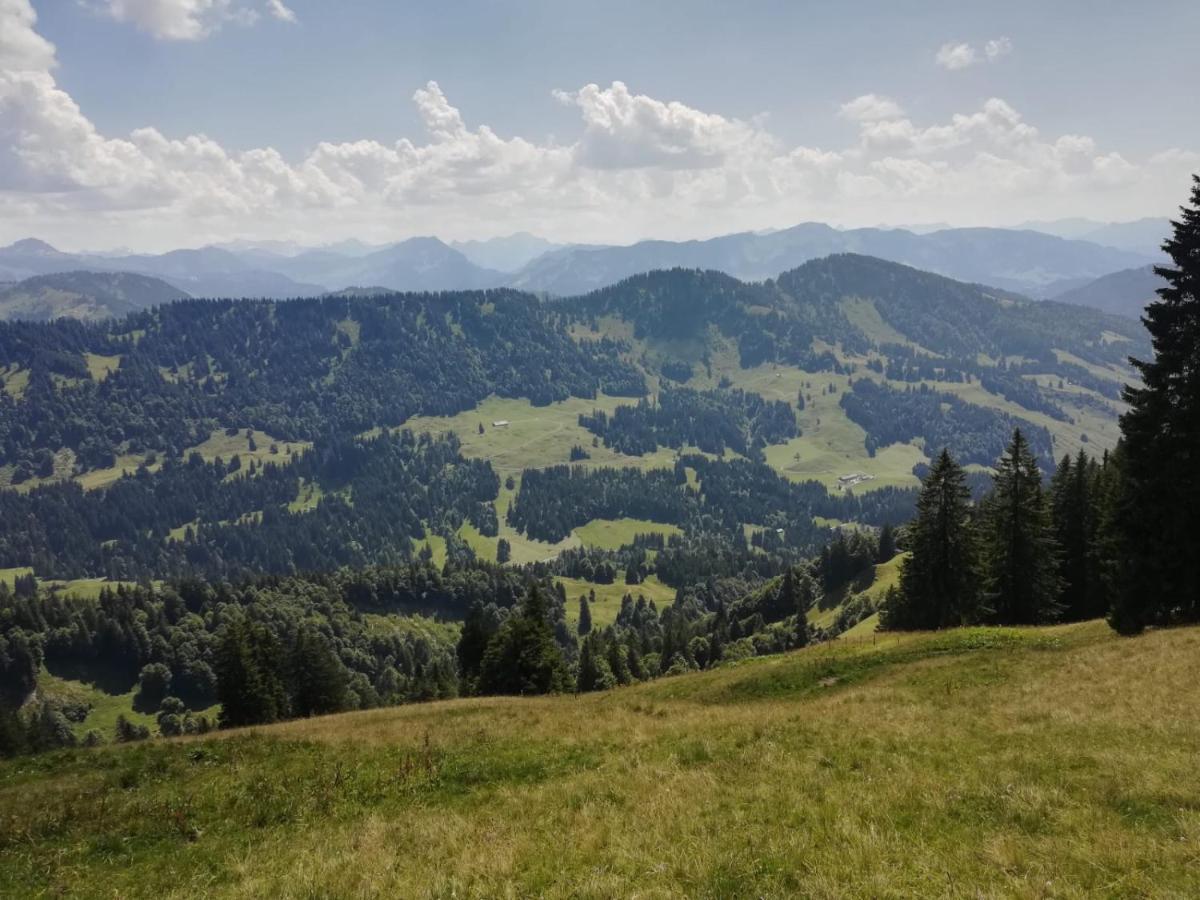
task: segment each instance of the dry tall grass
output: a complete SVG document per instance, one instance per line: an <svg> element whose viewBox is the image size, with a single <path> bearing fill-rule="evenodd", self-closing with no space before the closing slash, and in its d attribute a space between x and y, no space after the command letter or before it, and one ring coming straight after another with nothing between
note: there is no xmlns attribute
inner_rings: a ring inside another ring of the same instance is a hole
<svg viewBox="0 0 1200 900"><path fill-rule="evenodd" d="M1166 631L1127 641L1092 623L1066 628L967 632L797 653L583 698L465 700L295 722L221 740L71 755L57 762L6 766L0 795L1 887L102 895L392 897L1093 897L1200 896L1200 629ZM163 809L183 810L184 819L142 833L133 816L162 816ZM110 824L95 821L102 797Z"/></svg>

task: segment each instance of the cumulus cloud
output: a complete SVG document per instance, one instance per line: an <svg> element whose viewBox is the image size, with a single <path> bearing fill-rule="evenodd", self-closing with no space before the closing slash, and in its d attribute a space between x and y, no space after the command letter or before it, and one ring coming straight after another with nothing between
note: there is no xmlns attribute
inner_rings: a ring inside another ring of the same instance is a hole
<svg viewBox="0 0 1200 900"><path fill-rule="evenodd" d="M981 53L973 44L965 42L949 42L942 45L935 55L935 62L941 67L952 71L964 69L981 62L995 63L1012 52L1013 44L1008 37L1002 36L986 41L983 45Z"/></svg>
<svg viewBox="0 0 1200 900"><path fill-rule="evenodd" d="M698 110L678 102L665 102L643 95L634 95L623 82L617 81L606 89L590 83L577 92L553 91L559 101L579 108L585 125L584 134L577 148L577 158L580 165L601 169L628 169L655 166L682 169L719 167L734 154L760 150L772 143L771 137L751 124Z"/></svg>
<svg viewBox="0 0 1200 900"><path fill-rule="evenodd" d="M246 0L95 0L95 5L101 12L118 21L127 22L156 38L164 40L193 41L206 38L226 24L253 25L260 20L260 9L276 20L292 23L298 21L295 13L281 0L264 0L261 7Z"/></svg>
<svg viewBox="0 0 1200 900"><path fill-rule="evenodd" d="M0 66L9 71L48 71L56 65L55 50L52 44L37 34L34 28L36 16L28 0L0 0Z"/></svg>
<svg viewBox="0 0 1200 900"><path fill-rule="evenodd" d="M861 122L874 122L899 118L903 116L903 109L894 100L873 93L860 96L842 105L839 110L839 115L844 118Z"/></svg>
<svg viewBox="0 0 1200 900"><path fill-rule="evenodd" d="M942 44L937 53L935 59L938 65L949 70L959 70L973 65L978 59L975 49L968 43L951 43Z"/></svg>
<svg viewBox="0 0 1200 900"><path fill-rule="evenodd" d="M163 247L240 236L327 240L351 236L380 239L433 231L453 238L490 230L539 230L567 240L618 240L650 234L681 237L822 218L838 222L928 219L992 222L1074 214L1113 218L1151 214L1175 204L1200 156L1192 150L1167 148L1145 159L1130 159L1084 135L1045 135L1000 97L941 121L919 121L886 95L866 94L844 102L837 114L857 127L857 137L846 147L787 146L767 130L764 118L748 121L637 93L621 81L553 94L578 114L578 132L565 143L501 135L487 125L469 122L433 80L412 94L425 134L388 141L319 142L303 159L288 159L271 146L236 151L202 135L171 136L147 126L123 135L105 135L54 78L55 48L38 35L30 0L0 0L0 229L7 240L33 232L79 245L95 243L97 233L114 234L120 242Z"/></svg>

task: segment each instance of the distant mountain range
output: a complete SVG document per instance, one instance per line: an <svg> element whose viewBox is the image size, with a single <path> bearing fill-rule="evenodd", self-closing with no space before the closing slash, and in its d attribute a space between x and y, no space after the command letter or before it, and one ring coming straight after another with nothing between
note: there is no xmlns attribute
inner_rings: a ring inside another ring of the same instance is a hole
<svg viewBox="0 0 1200 900"><path fill-rule="evenodd" d="M479 241L452 242L450 246L462 253L470 262L482 268L508 273L515 273L539 257L549 252L565 248L563 244L557 244L526 232L522 232L508 236Z"/></svg>
<svg viewBox="0 0 1200 900"><path fill-rule="evenodd" d="M963 281L985 284L1044 299L1066 280L1093 279L1116 270L1150 263L1150 255L1029 231L992 228L947 229L923 234L897 229L866 229L838 230L820 223L810 223L766 234L742 233L700 241L645 241L626 247L570 248L546 253L521 270L510 283L514 287L560 295L575 295L603 287L640 272L678 267L716 269L743 280L763 280L829 254L854 253L896 262Z"/></svg>
<svg viewBox="0 0 1200 900"><path fill-rule="evenodd" d="M1041 299L1063 295L1114 272L1145 267L1161 258L1153 249L1142 251L1112 245L1121 241L1151 245L1165 233L1165 219L1106 226L1079 219L1046 224L1069 233L1085 231L1111 243L1076 239L1030 230L991 228L946 228L930 231L875 228L840 230L818 222L765 232L747 232L694 241L643 241L627 246L565 245L524 233L488 240L447 244L435 237L416 237L381 248L353 240L314 248L287 241L235 241L220 245L158 254L67 254L37 239L26 239L0 249L0 281L16 282L35 276L79 272L126 272L160 279L181 293L198 297L296 298L359 287L409 291L437 291L509 287L557 296L574 296L611 285L642 272L680 267L718 270L744 281L761 281L829 254L856 253L899 263L967 282L983 284ZM105 295L97 295L94 310L106 309Z"/></svg>
<svg viewBox="0 0 1200 900"><path fill-rule="evenodd" d="M189 297L187 293L160 279L135 273L76 271L34 276L0 290L0 320L48 321L63 318L91 321L119 317L160 304Z"/></svg>
<svg viewBox="0 0 1200 900"><path fill-rule="evenodd" d="M1091 307L1109 313L1135 318L1141 317L1147 303L1156 298L1156 291L1166 284L1153 270L1152 265L1118 271L1057 295L1054 299L1060 302Z"/></svg>
<svg viewBox="0 0 1200 900"><path fill-rule="evenodd" d="M297 282L279 271L259 267L229 251L215 247L176 250L159 255L108 256L65 253L40 240L26 239L0 249L0 280L18 281L35 276L80 271L103 272L128 272L162 279L183 292L197 297L255 297L272 299L318 295L326 290L319 284Z"/></svg>
<svg viewBox="0 0 1200 900"><path fill-rule="evenodd" d="M1146 218L1130 222L1114 223L1104 223L1082 218L1072 218L1045 222L1030 222L1020 227L1074 240L1083 240L1103 245L1156 256L1160 252L1162 243L1171 234L1171 224L1168 218Z"/></svg>

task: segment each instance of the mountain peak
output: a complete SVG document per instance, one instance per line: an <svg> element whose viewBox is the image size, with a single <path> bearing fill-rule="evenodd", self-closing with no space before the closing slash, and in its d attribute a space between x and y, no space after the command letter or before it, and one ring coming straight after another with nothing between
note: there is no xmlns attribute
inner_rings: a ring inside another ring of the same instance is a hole
<svg viewBox="0 0 1200 900"><path fill-rule="evenodd" d="M48 243L37 238L26 238L15 242L2 249L28 255L36 255L53 256L62 255L60 251Z"/></svg>

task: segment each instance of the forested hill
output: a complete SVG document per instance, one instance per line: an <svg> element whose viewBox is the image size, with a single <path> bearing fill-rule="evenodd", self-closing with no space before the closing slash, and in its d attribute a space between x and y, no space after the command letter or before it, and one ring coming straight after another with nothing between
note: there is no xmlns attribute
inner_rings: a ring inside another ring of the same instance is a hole
<svg viewBox="0 0 1200 900"><path fill-rule="evenodd" d="M710 324L738 339L743 358L759 361L798 359L813 349L813 340L855 352L866 352L894 341L916 345L928 357L1015 357L1057 363L1056 349L1092 363L1125 365L1128 355L1149 354L1149 342L1141 324L1090 309L1043 301L1038 302L986 286L969 284L876 258L852 254L839 254L812 261L763 283L744 283L720 272L678 269L648 273L561 303L578 315L613 316L633 322L638 335L665 339L703 335Z"/></svg>
<svg viewBox="0 0 1200 900"><path fill-rule="evenodd" d="M236 426L256 428L284 441L311 440L322 434L356 434L375 427L399 425L415 414L450 414L467 409L491 393L544 403L570 396L591 397L601 390L614 395L644 395L645 381L610 341L574 342L554 314L529 295L502 291L305 299L276 304L269 301L183 301L97 327L62 321L43 326L15 323L0 326L0 366L10 374L28 373L0 399L0 464L45 466L39 452L69 450L83 469L111 466L117 454L152 451L174 455L206 438L214 429Z"/></svg>
<svg viewBox="0 0 1200 900"><path fill-rule="evenodd" d="M128 272L71 271L31 277L0 290L0 320L46 321L64 317L88 321L93 321L126 314L187 297L187 293L157 278Z"/></svg>
<svg viewBox="0 0 1200 900"><path fill-rule="evenodd" d="M286 301L184 300L109 322L0 323L0 569L32 567L39 576L132 578L300 571L405 561L437 539L445 559L500 559L500 546L520 542L523 563L553 558L591 522L630 519L684 533L676 587L704 574L714 531L733 571L777 568L828 540L827 521L880 525L908 519L923 466L944 446L963 462L990 467L1018 426L1046 471L1062 453L1111 447L1128 356L1150 354L1140 324L1079 307L1032 301L866 257L844 254L812 262L760 284L697 270L654 271L582 297L546 301L512 290L324 297ZM420 431L453 431L450 443L418 440ZM396 426L411 426L414 436L388 435Z"/></svg>

